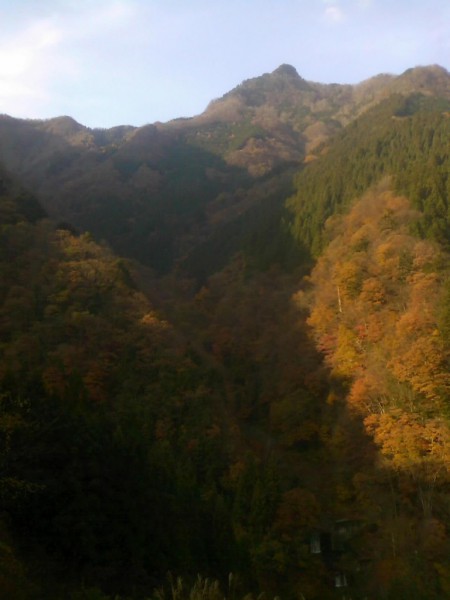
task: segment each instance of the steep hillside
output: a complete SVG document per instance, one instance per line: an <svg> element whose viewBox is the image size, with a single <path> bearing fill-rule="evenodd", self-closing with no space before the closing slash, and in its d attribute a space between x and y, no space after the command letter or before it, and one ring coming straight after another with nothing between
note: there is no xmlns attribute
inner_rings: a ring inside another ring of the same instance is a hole
<svg viewBox="0 0 450 600"><path fill-rule="evenodd" d="M224 575L235 564L233 556L239 556L230 523L230 509L225 500L225 487L220 484L233 461L235 435L230 433L222 415L221 385L210 368L204 367L183 338L133 286L125 263L84 235L77 237L45 220L29 221L29 202L24 210L15 199L14 187L4 175L0 198L0 403L0 509L2 529L0 595L6 598L70 598L84 581L86 586L97 586L115 595L122 591L143 594L162 582L169 568L181 574L200 572Z"/></svg>
<svg viewBox="0 0 450 600"><path fill-rule="evenodd" d="M378 186L358 200L347 214L330 220L327 230L329 243L308 280L308 292L297 295L297 302L310 302L311 314L308 320L318 347L331 371L331 389L337 414L334 435L342 457L351 452L349 440L358 421L375 444L376 451L369 451L363 472L344 463L339 474L344 511L356 521L355 530L349 533L338 557L340 566L347 574L348 584L356 597L397 598L410 594L416 598L444 598L448 593L450 567L449 560L450 539L448 534L449 510L448 487L450 479L450 416L448 404L450 385L448 322L449 300L448 254L435 242L421 240L410 234L412 227L421 217L407 199L396 195L385 186ZM368 452L370 445L366 444L358 452Z"/></svg>
<svg viewBox="0 0 450 600"><path fill-rule="evenodd" d="M450 99L415 93L408 95L394 94L367 112L337 135L325 154L296 177L295 182L296 192L287 203L293 215L293 233L317 255L326 243L323 226L328 217L344 210L369 187L384 177L391 176L394 188L407 195L423 215L417 225L423 235L432 236L444 243L448 243L449 230L448 197L450 190L448 141L450 137Z"/></svg>

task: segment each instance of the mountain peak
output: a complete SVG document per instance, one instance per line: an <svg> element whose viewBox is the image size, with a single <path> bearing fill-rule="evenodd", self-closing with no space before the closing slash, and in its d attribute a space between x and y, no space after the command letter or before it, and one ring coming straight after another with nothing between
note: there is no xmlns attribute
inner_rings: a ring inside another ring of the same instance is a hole
<svg viewBox="0 0 450 600"><path fill-rule="evenodd" d="M396 78L395 84L401 92L410 91L417 91L425 93L430 93L439 95L450 98L450 74L444 67L437 65L430 65L428 66L418 66L409 69Z"/></svg>
<svg viewBox="0 0 450 600"><path fill-rule="evenodd" d="M300 78L300 77L296 69L291 65L287 64L283 64L273 71L274 76L275 75L287 75L291 77L293 77Z"/></svg>
<svg viewBox="0 0 450 600"><path fill-rule="evenodd" d="M79 123L73 118L67 115L63 115L49 119L43 121L44 128L53 133L65 136L69 135L73 135L82 131L86 130L87 128Z"/></svg>
<svg viewBox="0 0 450 600"><path fill-rule="evenodd" d="M271 73L263 75L262 78L265 78L272 82L277 82L278 85L293 87L301 91L305 91L310 89L309 83L301 77L293 66L288 64L282 64Z"/></svg>
<svg viewBox="0 0 450 600"><path fill-rule="evenodd" d="M411 68L407 69L401 76L409 75L414 74L418 75L419 74L427 74L431 75L444 77L448 77L449 73L445 68L440 65L436 64L431 64L433 65L418 66Z"/></svg>
<svg viewBox="0 0 450 600"><path fill-rule="evenodd" d="M408 69L396 79L400 81L408 81L422 87L440 85L448 86L450 81L450 74L445 68L438 65L429 65L427 66L418 66Z"/></svg>

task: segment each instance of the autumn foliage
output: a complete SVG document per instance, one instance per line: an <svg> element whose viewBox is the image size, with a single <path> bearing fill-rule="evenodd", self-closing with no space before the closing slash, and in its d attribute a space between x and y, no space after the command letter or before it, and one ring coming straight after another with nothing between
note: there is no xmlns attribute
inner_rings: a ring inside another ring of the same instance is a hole
<svg viewBox="0 0 450 600"><path fill-rule="evenodd" d="M436 243L419 239L409 232L419 217L405 198L392 194L387 181L369 192L355 204L348 214L330 219L325 228L330 243L305 284L311 288L311 313L308 321L317 345L329 367L332 385L340 391L341 411L360 423L377 451L364 475L354 476L348 488L362 500L370 480L372 488L372 508L367 507L380 535L392 535L391 551L380 546L370 560L378 571L377 580L391 590L397 585L404 587L414 562L428 573L436 590L449 585L442 580L442 573L449 566L445 554L448 544L433 528L443 528L448 512L443 501L450 480L450 427L448 412L450 349L442 322L449 305L445 290L448 277L448 256ZM401 542L396 528L401 523L412 532ZM400 557L403 566L389 576L388 571ZM420 540L411 534L417 527L422 531ZM428 597L441 597L430 589Z"/></svg>

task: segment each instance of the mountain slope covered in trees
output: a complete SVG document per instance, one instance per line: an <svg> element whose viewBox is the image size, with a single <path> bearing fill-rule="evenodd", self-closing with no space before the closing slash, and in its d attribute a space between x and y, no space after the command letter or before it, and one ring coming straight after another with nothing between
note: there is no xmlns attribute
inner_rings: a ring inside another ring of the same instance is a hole
<svg viewBox="0 0 450 600"><path fill-rule="evenodd" d="M49 565L55 560L55 578L64 564L70 564L72 573L117 591L159 582L169 568L181 572L223 572L234 562L232 537L222 493L214 488L226 474L234 437L230 435L224 442L224 424L218 407L222 402L214 374L202 367L188 345L132 285L126 265L85 235L77 237L44 221L31 223L18 211L2 221L2 348L3 460L2 499L15 533L24 543L30 538L39 553L48 554ZM7 197L8 211L13 201Z"/></svg>
<svg viewBox="0 0 450 600"><path fill-rule="evenodd" d="M383 74L356 86L325 85L304 81L291 66L284 65L274 72L242 83L195 118L136 128L120 127L105 131L89 130L67 117L40 122L0 119L0 157L17 181L3 169L0 175L0 533L0 595L16 599L215 598L265 592L267 597L319 599L352 598L439 600L450 595L450 427L448 402L450 389L448 232L450 75L440 67L414 68L397 77Z"/></svg>
<svg viewBox="0 0 450 600"><path fill-rule="evenodd" d="M448 73L440 67L415 68L398 77L386 76L376 77L356 86L307 82L290 65L283 65L273 72L246 81L214 102L200 116L136 128L123 126L105 130L88 129L67 116L44 121L19 120L4 116L0 120L0 161L34 191L50 216L57 221L70 223L81 230L91 231L96 238L106 240L118 254L134 258L161 273L167 273L176 265L189 265L210 246L229 236L228 230L238 231L244 218L246 230L253 219L279 219L279 209L274 208L274 198L282 205L294 170L321 154L321 145L369 108L395 93L406 95L413 93L450 99ZM242 242L242 236L234 234L234 242L222 260L208 267L210 274L223 267Z"/></svg>
<svg viewBox="0 0 450 600"><path fill-rule="evenodd" d="M345 479L347 502L353 503L368 530L363 537L363 546L354 551L353 560L366 560L364 571L375 597L400 597L404 593L423 598L441 598L448 592L449 556L449 540L446 534L450 514L447 493L449 477L450 429L448 400L450 379L448 334L445 323L448 311L448 254L436 242L420 239L411 233L411 226L421 218L406 198L396 195L386 186L380 185L360 198L347 215L333 218L328 227L329 243L310 276L311 312L308 322L313 327L313 335L330 369L331 387L336 390L336 402L361 424L375 445L376 451L363 471L347 473ZM346 428L344 436L352 436L351 429ZM390 548L384 541L391 538Z"/></svg>
<svg viewBox="0 0 450 600"><path fill-rule="evenodd" d="M450 189L448 143L450 135L450 100L443 98L414 93L409 95L394 94L366 113L338 135L324 157L298 175L295 182L296 192L288 203L294 215L293 231L297 238L308 245L316 256L327 242L323 237L323 225L327 218L343 210L369 187L385 176L393 177L392 184L396 190L407 195L423 215L418 225L420 233L447 243L449 233L447 204Z"/></svg>

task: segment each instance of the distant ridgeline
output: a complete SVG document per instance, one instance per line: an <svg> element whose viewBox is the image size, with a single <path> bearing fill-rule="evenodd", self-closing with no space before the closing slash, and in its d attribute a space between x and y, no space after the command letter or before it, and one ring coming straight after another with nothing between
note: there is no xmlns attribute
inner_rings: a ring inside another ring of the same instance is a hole
<svg viewBox="0 0 450 600"><path fill-rule="evenodd" d="M0 117L0 161L36 194L50 216L107 241L118 254L136 259L161 274L176 269L202 279L224 267L233 255L257 240L254 254L263 253L262 265L283 264L288 246L283 207L293 170L305 167L298 184L296 235L316 251L320 245L318 230L335 205L343 205L389 170L412 186L409 170L419 178L426 175L428 156L439 158L449 124L443 114L449 107L449 74L439 66L412 69L399 76L381 75L356 85L326 84L305 81L292 66L284 65L272 72L248 80L213 102L197 117L138 127L117 127L107 130L88 129L67 116L43 121ZM442 194L442 183L432 180L413 192L429 214L423 227L446 230L442 207L431 208L428 195ZM271 223L267 231L274 243L268 245L259 243L258 222Z"/></svg>

